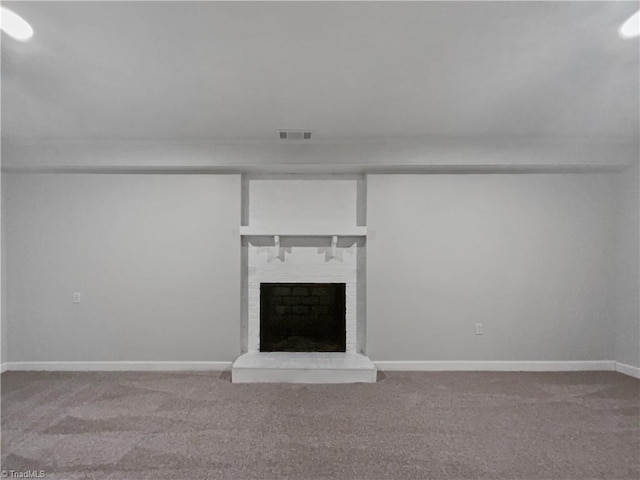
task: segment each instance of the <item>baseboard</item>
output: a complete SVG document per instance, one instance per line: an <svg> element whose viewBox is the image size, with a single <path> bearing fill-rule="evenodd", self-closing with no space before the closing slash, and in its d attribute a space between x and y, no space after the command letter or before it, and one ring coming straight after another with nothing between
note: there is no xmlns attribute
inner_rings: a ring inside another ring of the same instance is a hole
<svg viewBox="0 0 640 480"><path fill-rule="evenodd" d="M531 371L535 372L556 371L616 371L616 362L608 360L596 361L377 361L373 360L375 365L382 371Z"/></svg>
<svg viewBox="0 0 640 480"><path fill-rule="evenodd" d="M383 371L540 371L616 371L640 379L640 368L614 361L604 360L602 361L373 361L377 368ZM104 362L8 362L1 364L0 369L2 373L9 371L222 371L231 369L232 362L222 361L180 361L176 362L166 361L106 361Z"/></svg>
<svg viewBox="0 0 640 480"><path fill-rule="evenodd" d="M232 362L222 361L106 361L102 362L98 361L96 362L10 362L3 364L3 371L121 371L221 371L231 369Z"/></svg>
<svg viewBox="0 0 640 480"><path fill-rule="evenodd" d="M640 379L640 368L630 365L618 362L616 362L615 371Z"/></svg>

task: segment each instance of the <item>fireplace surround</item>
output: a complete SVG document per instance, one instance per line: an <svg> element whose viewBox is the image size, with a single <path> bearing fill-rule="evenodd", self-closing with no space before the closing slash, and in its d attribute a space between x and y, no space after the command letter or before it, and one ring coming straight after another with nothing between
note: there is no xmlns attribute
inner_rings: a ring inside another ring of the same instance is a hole
<svg viewBox="0 0 640 480"><path fill-rule="evenodd" d="M353 237L340 239L333 248L331 244L331 237L292 237L279 238L279 245L271 238L258 237L247 239L247 294L246 351L251 352L271 351L261 349L261 314L263 306L261 291L261 284L342 284L344 289L344 352L357 352L363 350L364 324L362 301L358 302L358 269L363 270L363 261L358 239ZM286 301L296 301L290 298ZM360 282L365 283L361 277Z"/></svg>

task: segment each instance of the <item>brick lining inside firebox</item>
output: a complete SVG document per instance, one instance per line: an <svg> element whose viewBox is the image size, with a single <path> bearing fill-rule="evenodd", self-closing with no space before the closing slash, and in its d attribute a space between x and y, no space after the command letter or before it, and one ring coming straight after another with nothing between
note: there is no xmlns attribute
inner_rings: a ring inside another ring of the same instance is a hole
<svg viewBox="0 0 640 480"><path fill-rule="evenodd" d="M282 351L287 352L346 352L345 317L345 303L346 285L342 283L260 283L260 339L261 351L266 352Z"/></svg>

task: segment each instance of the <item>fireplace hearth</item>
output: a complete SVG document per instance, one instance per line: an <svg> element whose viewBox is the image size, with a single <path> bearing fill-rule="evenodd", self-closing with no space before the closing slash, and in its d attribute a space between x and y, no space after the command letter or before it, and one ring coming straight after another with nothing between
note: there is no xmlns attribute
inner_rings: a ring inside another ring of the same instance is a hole
<svg viewBox="0 0 640 480"><path fill-rule="evenodd" d="M346 352L345 300L346 285L342 283L260 283L260 352Z"/></svg>

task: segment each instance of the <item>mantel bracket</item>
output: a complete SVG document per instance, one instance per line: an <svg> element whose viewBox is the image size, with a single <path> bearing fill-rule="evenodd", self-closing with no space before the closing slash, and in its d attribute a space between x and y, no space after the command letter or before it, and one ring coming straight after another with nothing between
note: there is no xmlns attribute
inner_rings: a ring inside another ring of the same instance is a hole
<svg viewBox="0 0 640 480"><path fill-rule="evenodd" d="M281 260L283 259L280 256L280 237L279 235L275 235L274 237L274 241L276 252L276 258L277 258Z"/></svg>

